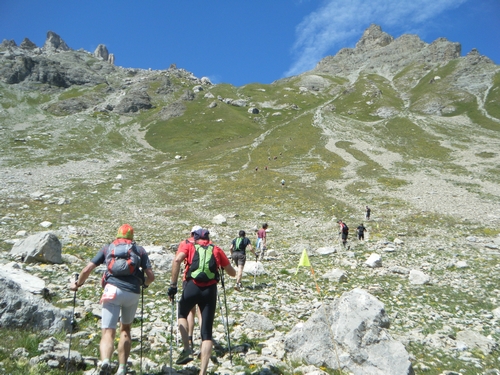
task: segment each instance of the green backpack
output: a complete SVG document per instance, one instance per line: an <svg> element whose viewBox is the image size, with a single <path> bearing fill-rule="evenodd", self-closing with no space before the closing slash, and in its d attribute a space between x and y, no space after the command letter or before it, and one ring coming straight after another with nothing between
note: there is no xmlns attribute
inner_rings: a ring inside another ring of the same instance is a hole
<svg viewBox="0 0 500 375"><path fill-rule="evenodd" d="M194 244L195 249L195 253L186 278L190 278L202 282L207 282L213 280L219 281L219 275L216 260L214 254L213 255L214 245L210 244L207 246L203 246L198 244Z"/></svg>

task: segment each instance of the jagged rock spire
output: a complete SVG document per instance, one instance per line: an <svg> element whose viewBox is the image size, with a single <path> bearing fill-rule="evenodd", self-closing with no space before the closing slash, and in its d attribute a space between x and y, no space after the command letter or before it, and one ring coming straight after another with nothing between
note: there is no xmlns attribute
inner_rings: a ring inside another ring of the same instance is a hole
<svg viewBox="0 0 500 375"><path fill-rule="evenodd" d="M392 36L382 31L381 26L373 24L366 29L361 38L356 45L356 49L362 49L382 47L386 46L391 43L394 39Z"/></svg>
<svg viewBox="0 0 500 375"><path fill-rule="evenodd" d="M51 31L47 31L47 37L42 50L56 52L65 51L69 51L70 49L68 46L62 39L59 35Z"/></svg>

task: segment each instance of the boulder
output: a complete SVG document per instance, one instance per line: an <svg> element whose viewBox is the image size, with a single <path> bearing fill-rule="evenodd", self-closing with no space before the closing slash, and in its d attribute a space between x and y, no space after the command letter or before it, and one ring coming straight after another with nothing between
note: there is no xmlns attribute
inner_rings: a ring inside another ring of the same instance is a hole
<svg viewBox="0 0 500 375"><path fill-rule="evenodd" d="M47 291L45 281L40 278L30 274L22 270L18 264L14 262L10 262L0 269L0 275L11 280L15 282L20 286L23 291L28 292L33 294L46 295Z"/></svg>
<svg viewBox="0 0 500 375"><path fill-rule="evenodd" d="M14 244L10 252L10 255L26 263L36 263L38 262L45 263L62 264L62 247L61 243L56 235L50 232L41 232L20 240Z"/></svg>
<svg viewBox="0 0 500 375"><path fill-rule="evenodd" d="M430 283L430 277L423 272L419 270L411 270L409 274L409 280L410 284L419 285L425 285Z"/></svg>
<svg viewBox="0 0 500 375"><path fill-rule="evenodd" d="M317 366L324 366L334 369L341 369L356 375L376 374L381 375L413 375L414 373L408 354L402 343L393 340L386 330L389 326L389 320L385 312L383 303L366 291L358 288L345 293L331 304L324 304L311 316L307 322L296 325L285 338L285 350L289 353L291 358Z"/></svg>
<svg viewBox="0 0 500 375"><path fill-rule="evenodd" d="M212 222L213 224L222 225L227 223L227 220L223 215L219 214L212 219Z"/></svg>
<svg viewBox="0 0 500 375"><path fill-rule="evenodd" d="M23 289L19 283L15 281L3 272L0 275L0 327L4 327L30 329L55 333L64 330L69 330L71 319L71 311L62 310L52 305L39 296L36 296L29 292Z"/></svg>
<svg viewBox="0 0 500 375"><path fill-rule="evenodd" d="M371 268L382 267L382 259L380 255L375 253L374 253L369 256L369 257L364 264Z"/></svg>
<svg viewBox="0 0 500 375"><path fill-rule="evenodd" d="M268 318L262 315L251 312L246 315L245 320L245 325L249 327L253 330L264 331L272 331L276 328L275 327L271 320Z"/></svg>
<svg viewBox="0 0 500 375"><path fill-rule="evenodd" d="M253 254L247 252L247 260L245 263L243 271L243 274L246 275L254 276L266 274L266 271L264 266L262 262L248 260L249 258L253 256Z"/></svg>

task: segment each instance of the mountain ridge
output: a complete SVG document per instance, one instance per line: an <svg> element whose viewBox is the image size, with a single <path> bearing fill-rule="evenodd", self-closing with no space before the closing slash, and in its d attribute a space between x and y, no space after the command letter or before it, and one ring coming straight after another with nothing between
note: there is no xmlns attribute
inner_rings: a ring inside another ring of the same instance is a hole
<svg viewBox="0 0 500 375"><path fill-rule="evenodd" d="M238 296L230 291L229 306L235 317L234 329L242 335L243 317L240 306L259 312L264 304L272 306L264 312L278 327L276 341L291 327L308 319L320 301L308 278L292 276L304 248L310 253L324 299L336 299L341 293L360 287L373 293L383 302L391 320L390 333L406 346L415 368L433 375L441 374L444 370L474 373L477 364L490 371L500 368L497 352L479 354L473 347L458 353L457 333L471 328L500 342L494 310L500 303L500 294L491 277L497 270L500 241L500 68L474 50L462 58L458 44L439 39L429 45L410 35L394 39L375 25L366 30L354 49L344 49L320 61L314 70L266 84L254 83L238 87L210 82L174 65L160 71L117 67L106 60L103 46L96 55L82 50L67 50L54 32L49 39L56 45L44 51L24 40L21 48L5 40L0 47L0 137L2 177L0 181L0 254L7 262L10 244L22 238L21 232L38 232L42 222L62 238L64 255L73 260L56 269L35 266L32 271L52 281L56 303L73 298L62 286L70 272L79 270L124 221L134 226L138 242L162 246L169 256L194 224L209 227L213 240L227 250L227 244L241 228L251 233L265 221L270 224L269 247L276 253L265 265L267 274L258 278L265 287L262 293ZM362 221L366 204L373 208L366 242L357 241L351 232L349 251L338 246L336 219L346 221L353 230ZM164 273L148 291L147 301L153 306L163 291ZM415 287L409 280L410 269L427 273L433 282ZM347 281L336 283L324 277L333 268L345 271ZM374 253L383 255L383 266L371 269L364 262ZM160 308L147 308L163 327L168 327ZM86 290L85 298L97 300L97 282ZM277 313L298 305L305 307L284 317ZM267 339L252 331L258 345L264 345ZM2 351L2 361L11 364L7 351ZM318 251L327 247L336 251L326 255ZM288 363L287 372L293 373L293 364Z"/></svg>

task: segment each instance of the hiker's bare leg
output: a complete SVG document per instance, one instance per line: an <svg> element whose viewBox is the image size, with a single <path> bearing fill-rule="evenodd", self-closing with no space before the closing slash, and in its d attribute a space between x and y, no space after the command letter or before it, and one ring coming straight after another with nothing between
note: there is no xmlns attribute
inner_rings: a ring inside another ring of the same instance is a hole
<svg viewBox="0 0 500 375"><path fill-rule="evenodd" d="M179 331L180 331L184 350L188 351L190 350L188 332L188 322L186 318L180 318L178 319Z"/></svg>
<svg viewBox="0 0 500 375"><path fill-rule="evenodd" d="M213 344L212 340L204 340L202 341L201 350L201 362L199 375L204 375L207 373L208 363L208 362L210 358Z"/></svg>
<svg viewBox="0 0 500 375"><path fill-rule="evenodd" d="M194 317L196 309L196 305L189 313L187 318L188 326L188 339L192 341L191 342L190 344L192 344L194 329L195 320Z"/></svg>
<svg viewBox="0 0 500 375"><path fill-rule="evenodd" d="M101 361L108 359L110 360L112 357L114 350L114 341L116 330L117 329L107 328L103 328L102 330L102 334L100 343L100 347Z"/></svg>
<svg viewBox="0 0 500 375"><path fill-rule="evenodd" d="M238 268L237 272L236 283L241 283L242 276L244 267L243 265L239 265Z"/></svg>
<svg viewBox="0 0 500 375"><path fill-rule="evenodd" d="M118 350L119 364L126 364L130 353L131 347L131 336L130 332L131 328L131 324L120 324L120 339L118 345Z"/></svg>

